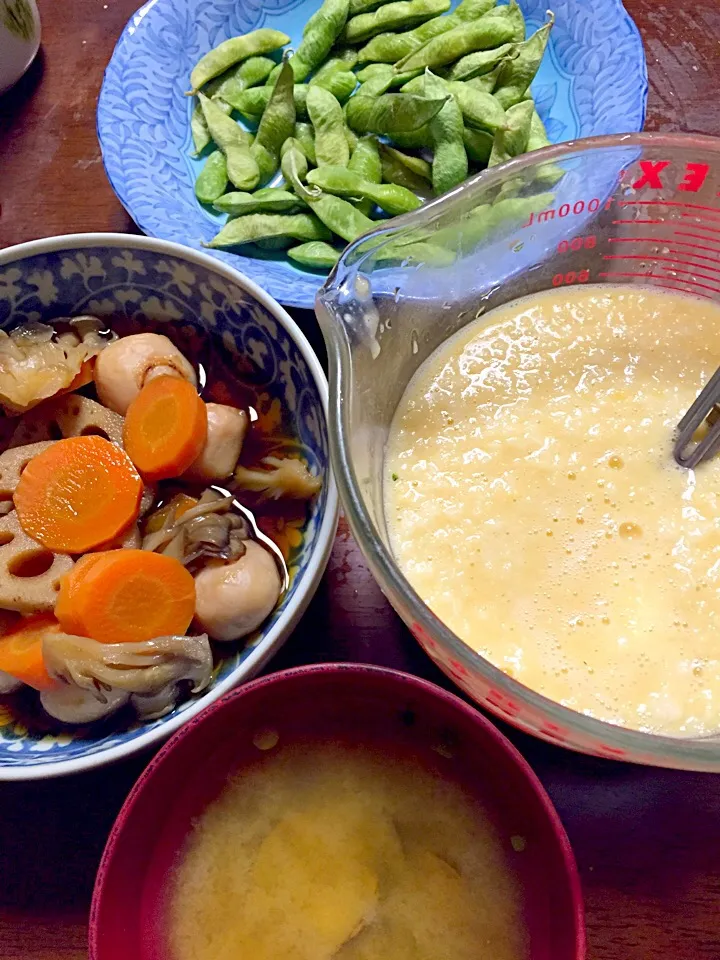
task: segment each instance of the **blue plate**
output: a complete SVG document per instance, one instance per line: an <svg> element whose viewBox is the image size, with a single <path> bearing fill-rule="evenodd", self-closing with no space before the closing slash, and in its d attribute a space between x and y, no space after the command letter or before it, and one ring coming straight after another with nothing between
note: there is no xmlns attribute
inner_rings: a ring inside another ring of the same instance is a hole
<svg viewBox="0 0 720 960"><path fill-rule="evenodd" d="M132 17L121 36L106 71L98 105L98 131L106 172L117 195L140 228L151 236L180 242L196 249L212 238L226 218L203 209L194 198L193 183L204 161L193 160L189 123L192 102L185 96L192 67L203 54L226 38L265 26L282 29L296 46L308 17L319 7L319 0L270 0L264 3L229 0L150 0ZM648 77L640 33L619 0L555 0L519 0L531 32L543 23L549 5L557 15L548 51L532 89L538 108L553 142L606 134L641 131L645 116ZM239 269L279 301L290 306L313 309L315 295L325 277L293 267L282 254L252 257L215 250L214 255Z"/></svg>

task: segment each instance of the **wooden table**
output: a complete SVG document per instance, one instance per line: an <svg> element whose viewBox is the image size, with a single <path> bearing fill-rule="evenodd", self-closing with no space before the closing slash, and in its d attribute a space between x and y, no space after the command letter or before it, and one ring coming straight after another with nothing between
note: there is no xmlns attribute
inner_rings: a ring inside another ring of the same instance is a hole
<svg viewBox="0 0 720 960"><path fill-rule="evenodd" d="M585 890L590 960L683 960L720 957L720 777L637 768L580 757L510 732L546 785L566 825L578 859ZM0 246L54 234L92 230L137 231L115 198L104 175L95 130L95 106L103 72L117 37L139 0L40 0L43 28L43 51L25 79L0 101ZM112 821L147 756L98 772L46 783L0 784L0 960L80 960L86 956L86 920L95 869ZM345 525L341 524L326 577L302 624L272 666L277 669L311 661L352 660L400 667L445 684L381 595ZM626 0L644 38L650 78L648 129L720 134L720 7L717 0L680 0L672 5L654 0ZM319 350L323 349L313 316L297 316Z"/></svg>

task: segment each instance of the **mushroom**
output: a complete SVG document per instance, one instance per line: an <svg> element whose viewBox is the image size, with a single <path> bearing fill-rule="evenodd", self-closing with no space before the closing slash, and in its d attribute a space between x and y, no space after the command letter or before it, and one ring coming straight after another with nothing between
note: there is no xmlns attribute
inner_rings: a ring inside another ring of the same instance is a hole
<svg viewBox="0 0 720 960"><path fill-rule="evenodd" d="M232 475L238 461L248 425L248 416L246 412L231 406L207 402L207 439L203 451L184 474L183 478L199 482L207 482L224 479Z"/></svg>
<svg viewBox="0 0 720 960"><path fill-rule="evenodd" d="M95 386L101 402L112 410L124 416L130 404L138 394L145 383L157 376L170 375L184 378L197 387L196 375L192 366L182 354L166 336L152 333L142 333L121 338L106 347L98 357L95 367Z"/></svg>
<svg viewBox="0 0 720 960"><path fill-rule="evenodd" d="M249 525L244 517L232 511L233 499L208 488L202 495L196 505L187 509L176 519L177 507L172 507L165 515L162 527L147 534L142 543L143 549L172 556L188 567L204 557L232 561L239 559L245 553L245 543L251 536ZM161 516L165 508L161 508L156 515Z"/></svg>
<svg viewBox="0 0 720 960"><path fill-rule="evenodd" d="M321 478L311 474L305 464L297 458L279 458L267 455L261 462L273 469L267 470L250 469L239 465L234 472L235 481L240 489L256 492L266 499L277 499L284 497L295 499L309 499L318 492L322 484Z"/></svg>
<svg viewBox="0 0 720 960"><path fill-rule="evenodd" d="M211 683L213 661L207 637L168 636L142 642L113 644L101 643L89 638L59 633L48 633L42 638L43 660L50 676L65 682L65 686L104 701L111 695L115 697L121 694L147 719L158 717L172 709L178 698L181 684L186 680L195 694ZM48 710L52 715L69 722L86 722L84 717L73 721Z"/></svg>
<svg viewBox="0 0 720 960"><path fill-rule="evenodd" d="M66 723L90 723L114 713L126 704L130 698L129 694L124 690L98 689L94 692L79 687L72 683L63 683L55 688L40 692L40 701L43 708L51 717Z"/></svg>
<svg viewBox="0 0 720 960"><path fill-rule="evenodd" d="M200 627L214 639L220 641L232 641L247 635L259 626L274 608L281 593L282 583L277 565L271 554L255 541L249 539L245 544L245 554L234 562L225 564L211 561L195 575L196 599L195 618Z"/></svg>
<svg viewBox="0 0 720 960"><path fill-rule="evenodd" d="M0 671L0 695L5 695L13 693L22 686L22 682L11 675L3 671Z"/></svg>

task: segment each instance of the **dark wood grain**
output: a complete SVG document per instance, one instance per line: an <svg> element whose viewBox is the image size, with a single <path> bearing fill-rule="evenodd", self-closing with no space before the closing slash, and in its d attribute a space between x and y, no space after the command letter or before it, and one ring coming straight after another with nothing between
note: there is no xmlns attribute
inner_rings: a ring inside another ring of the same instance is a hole
<svg viewBox="0 0 720 960"><path fill-rule="evenodd" d="M576 756L508 731L545 783L566 825L578 859L585 888L590 960L696 960L720 957L720 777L637 768ZM83 231L136 231L106 182L95 133L95 106L104 67L137 0L40 0L44 50L27 76L11 93L0 98L0 245L61 233ZM45 784L0 784L0 960L78 960L86 956L86 917L95 869L111 823L147 757L140 757L103 771ZM322 660L353 660L395 666L446 684L388 606L342 523L326 576L303 622L273 664L273 669ZM673 4L649 0L628 0L627 6L644 35L650 80L647 129L720 134L720 6L716 0L678 0ZM321 341L311 314L297 316L317 346Z"/></svg>

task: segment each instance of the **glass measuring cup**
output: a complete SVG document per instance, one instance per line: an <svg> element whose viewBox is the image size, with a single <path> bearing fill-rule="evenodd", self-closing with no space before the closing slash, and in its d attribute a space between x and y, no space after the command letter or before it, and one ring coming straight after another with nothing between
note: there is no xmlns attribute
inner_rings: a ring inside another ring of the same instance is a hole
<svg viewBox="0 0 720 960"><path fill-rule="evenodd" d="M514 680L463 643L430 611L404 577L392 556L383 510L383 468L387 435L396 406L415 371L441 343L497 305L551 288L600 283L640 284L720 301L720 139L684 135L637 134L597 138L547 148L481 174L448 195L357 240L346 251L317 298L316 309L328 346L330 370L330 432L335 473L348 520L372 571L387 597L432 659L473 699L513 725L551 742L595 755L684 769L720 770L720 738L673 738L621 728L563 707Z"/></svg>

